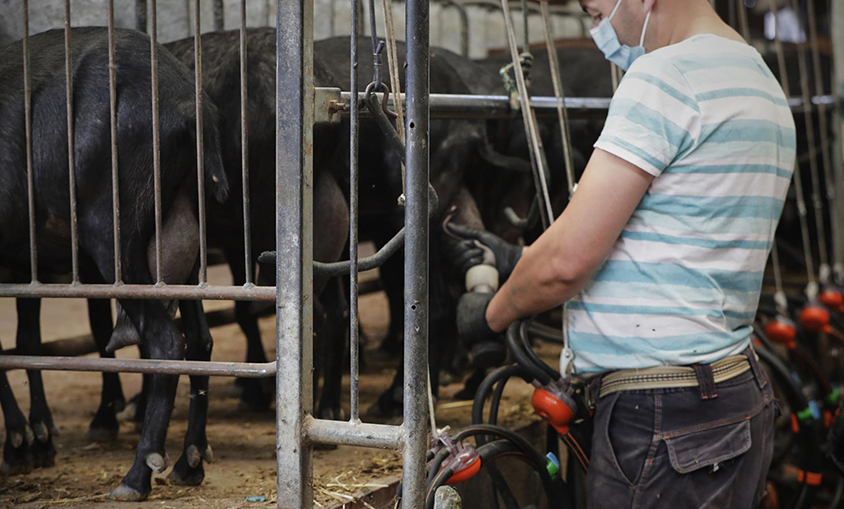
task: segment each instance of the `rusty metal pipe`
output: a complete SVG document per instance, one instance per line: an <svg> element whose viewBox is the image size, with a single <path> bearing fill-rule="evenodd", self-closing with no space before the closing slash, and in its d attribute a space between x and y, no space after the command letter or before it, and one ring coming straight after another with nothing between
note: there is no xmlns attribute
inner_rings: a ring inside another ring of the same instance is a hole
<svg viewBox="0 0 844 509"><path fill-rule="evenodd" d="M182 285L120 285L98 284L82 285L60 284L12 284L0 285L0 297L46 298L154 299L213 300L264 301L275 301L275 288L267 286L233 286L211 285L204 286Z"/></svg>
<svg viewBox="0 0 844 509"><path fill-rule="evenodd" d="M265 378L274 376L276 372L275 362L259 363L210 362L201 361L134 359L93 358L0 355L0 370L22 369L35 370L68 371L159 374L205 376L234 376L246 378Z"/></svg>

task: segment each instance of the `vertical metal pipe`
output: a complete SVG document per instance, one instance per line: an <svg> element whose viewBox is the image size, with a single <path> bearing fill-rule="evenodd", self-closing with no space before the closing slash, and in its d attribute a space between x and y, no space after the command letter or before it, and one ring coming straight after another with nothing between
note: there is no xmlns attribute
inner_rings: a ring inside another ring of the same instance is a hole
<svg viewBox="0 0 844 509"><path fill-rule="evenodd" d="M828 0L827 4L830 15L830 35L832 52L831 59L831 92L835 99L833 121L834 128L835 152L834 156L835 178L838 196L836 215L838 219L838 225L844 225L844 200L840 199L844 196L844 142L842 138L844 134L844 115L842 115L842 93L844 93L844 5L838 1ZM839 244L839 259L841 263L836 263L834 270L839 285L844 279L844 238Z"/></svg>
<svg viewBox="0 0 844 509"><path fill-rule="evenodd" d="M335 34L335 25L336 11L335 0L329 0L329 11L328 15L329 21L329 36L334 38ZM351 30L356 32L356 26L358 25L353 25ZM353 9L357 8L353 5Z"/></svg>
<svg viewBox="0 0 844 509"><path fill-rule="evenodd" d="M199 236L200 244L200 265L199 282L202 286L207 283L207 240L205 192L204 177L204 155L202 75L201 28L200 15L201 7L200 0L196 0L195 7L194 39L195 79L196 133L197 167L198 205Z"/></svg>
<svg viewBox="0 0 844 509"><path fill-rule="evenodd" d="M223 31L225 23L224 16L224 7L223 0L212 0L213 4L214 28L215 31Z"/></svg>
<svg viewBox="0 0 844 509"><path fill-rule="evenodd" d="M565 96L560 73L558 55L555 42L552 35L552 31L549 8L549 3L543 0L540 4L541 13L545 27L545 37L551 74L557 105L558 122L561 132L561 141L563 149L569 196L571 198L574 188L575 181L573 157L571 153L571 141L567 109L564 104Z"/></svg>
<svg viewBox="0 0 844 509"><path fill-rule="evenodd" d="M163 283L163 274L161 266L162 242L161 234L162 226L162 219L160 149L159 100L158 71L157 19L157 0L151 0L151 27L150 40L151 78L153 154L154 199L155 219L155 253L156 283Z"/></svg>
<svg viewBox="0 0 844 509"><path fill-rule="evenodd" d="M728 21L729 25L735 29L737 29L737 21L736 16L737 12L736 7L736 0L728 0ZM738 0L741 1L743 0Z"/></svg>
<svg viewBox="0 0 844 509"><path fill-rule="evenodd" d="M313 326L312 303L312 213L313 85L313 0L277 0L277 79L276 210L277 292L277 436L277 503L279 508L310 508L312 504L312 483L311 446L304 435L304 416L311 412L313 403L312 370L313 363L312 334Z"/></svg>
<svg viewBox="0 0 844 509"><path fill-rule="evenodd" d="M744 0L739 0L736 4L737 13L738 15L740 32L743 38L749 43L751 42L749 23L748 18L747 11Z"/></svg>
<svg viewBox="0 0 844 509"><path fill-rule="evenodd" d="M817 282L815 277L814 262L812 254L807 216L807 210L804 198L802 183L802 179L798 162L795 160L793 175L798 212L801 229L802 240L808 280L807 293L810 298L815 298L817 291ZM775 22L775 50L777 57L780 82L787 100L791 98L791 94L783 46L780 32L778 11L775 0L769 0L769 9L773 13Z"/></svg>
<svg viewBox="0 0 844 509"><path fill-rule="evenodd" d="M428 342L428 244L429 223L428 219L429 151L429 0L406 0L406 7L407 116L406 143L406 197L405 220L406 229L404 282L405 286L404 328L405 332L404 361L403 426L406 438L403 454L403 509L415 509L423 506L425 498L425 456L427 441L427 406L419 403L427 398Z"/></svg>
<svg viewBox="0 0 844 509"><path fill-rule="evenodd" d="M468 14L466 8L455 0L442 0L443 7L447 6L456 9L460 17L461 31L460 33L461 37L461 43L460 47L461 55L465 57L469 57L469 25Z"/></svg>
<svg viewBox="0 0 844 509"><path fill-rule="evenodd" d="M110 132L112 183L114 259L115 284L122 282L122 267L120 221L119 190L118 158L117 111L117 98L115 46L114 0L108 0L108 23L109 79L110 107Z"/></svg>
<svg viewBox="0 0 844 509"><path fill-rule="evenodd" d="M135 26L136 30L146 33L147 31L147 18L148 14L147 9L147 0L135 0Z"/></svg>
<svg viewBox="0 0 844 509"><path fill-rule="evenodd" d="M241 0L240 11L240 94L241 148L242 182L243 217L244 235L245 281L246 285L251 285L253 281L254 262L252 258L251 233L251 206L249 188L248 141L248 114L247 49L246 14L246 0Z"/></svg>
<svg viewBox="0 0 844 509"><path fill-rule="evenodd" d="M31 81L29 51L29 5L28 0L23 0L23 12L24 34L22 41L23 65L24 95L26 168L27 184L28 211L29 233L30 263L30 276L32 282L38 282L37 242L36 240L34 187L32 145Z"/></svg>
<svg viewBox="0 0 844 509"><path fill-rule="evenodd" d="M505 29L512 62L514 75L517 86L520 106L525 130L526 137L530 145L531 162L534 168L534 178L537 197L540 203L543 226L545 229L552 224L554 220L550 197L546 180L546 170L547 166L541 140L532 107L530 103L530 98L518 52L514 26L508 0L501 0L501 6L505 22Z"/></svg>
<svg viewBox="0 0 844 509"><path fill-rule="evenodd" d="M523 47L522 51L525 53L529 53L529 15L527 3L527 0L521 0L520 3L522 13L523 31Z"/></svg>
<svg viewBox="0 0 844 509"><path fill-rule="evenodd" d="M830 229L833 248L833 264L841 264L839 257L839 238L841 234L836 215L833 211L836 203L836 194L833 175L833 164L829 137L828 116L829 111L824 101L819 101L817 106L818 120L820 135L821 152L824 175L824 186L826 190L827 203L829 212ZM819 46L815 4L814 0L807 0L807 15L815 85L815 94L819 97L824 96L824 87Z"/></svg>
<svg viewBox="0 0 844 509"><path fill-rule="evenodd" d="M819 279L821 283L826 282L829 270L822 201L820 194L820 185L816 150L814 121L812 110L811 92L808 79L807 58L805 44L797 44L798 54L798 68L800 77L806 135L809 148L808 152L809 158L811 185L812 183L811 196L815 217L816 233L818 238L819 258ZM792 0L792 8L797 16L797 20L802 20L800 13L800 7L797 0Z"/></svg>
<svg viewBox="0 0 844 509"><path fill-rule="evenodd" d="M71 13L70 0L65 0L65 22L64 39L65 61L66 95L67 133L68 147L68 163L69 185L71 240L72 272L72 283L79 283L78 246L78 232L75 165L74 148L74 130L72 68L71 41Z"/></svg>
<svg viewBox="0 0 844 509"><path fill-rule="evenodd" d="M193 30L196 27L190 23L191 15L191 0L185 0L186 16L186 27L187 35L190 36L194 35Z"/></svg>
<svg viewBox="0 0 844 509"><path fill-rule="evenodd" d="M350 267L350 422L359 423L359 322L358 299L358 176L359 119L358 101L353 100L349 102L350 108L350 181L349 185L350 201L349 211L350 215L349 236ZM356 93L358 89L358 35L356 28L358 21L357 16L358 12L357 7L358 0L351 0L350 49L350 91Z"/></svg>
<svg viewBox="0 0 844 509"><path fill-rule="evenodd" d="M364 2L358 2L358 19L359 21L357 26L358 34L363 36L364 32L364 20L365 16L364 7Z"/></svg>

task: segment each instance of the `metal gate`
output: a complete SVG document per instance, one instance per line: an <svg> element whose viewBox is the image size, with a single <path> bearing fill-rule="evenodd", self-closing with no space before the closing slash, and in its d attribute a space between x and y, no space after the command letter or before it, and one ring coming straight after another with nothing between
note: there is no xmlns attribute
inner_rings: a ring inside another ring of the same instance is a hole
<svg viewBox="0 0 844 509"><path fill-rule="evenodd" d="M167 285L161 279L161 200L157 105L156 0L150 0L150 16L156 223L156 285L133 285L121 283L117 152L116 91L113 0L109 0L109 67L115 263L115 284L81 284L79 277L73 139L70 40L70 0L65 0L65 36L72 258L72 282L68 284L39 283L35 234L32 153L32 128L28 49L28 1L24 0L24 59L31 278L30 284L0 284L0 297L40 298L44 297L89 298L236 300L275 301L277 310L276 361L263 364L161 360L98 359L63 357L0 356L0 369L34 369L250 377L277 377L277 483L279 508L308 508L313 505L311 452L314 444L349 445L397 450L403 452L403 509L422 508L425 498L425 455L427 447L427 405L405 404L403 425L397 426L362 423L359 418L358 388L357 277L359 266L357 258L357 126L360 115L354 93L336 91L351 118L350 216L351 289L351 420L343 422L313 418L312 277L313 273L312 176L313 128L316 108L329 108L320 102L313 80L313 0L277 0L276 234L276 288L255 286L249 269L244 287L208 285L202 160L201 53L199 0L195 12L197 146L200 240L200 285ZM404 402L416 402L427 398L428 334L429 155L428 126L432 112L435 117L504 118L513 113L507 96L429 95L429 0L406 0L406 147L404 309ZM251 267L247 144L243 142L244 241L247 267ZM610 100L567 98L564 103L573 113L604 112ZM241 0L241 103L246 99L246 0ZM541 115L556 115L558 104L556 98L532 98L530 105ZM352 30L350 90L357 90L357 30ZM242 138L247 138L246 111L242 109ZM357 26L358 9L352 8L352 27ZM831 97L815 97L813 103L830 103ZM791 107L805 106L802 99L792 98Z"/></svg>
<svg viewBox="0 0 844 509"><path fill-rule="evenodd" d="M34 209L31 96L28 40L29 36L28 1L23 1L24 84L31 272L29 284L0 284L0 297L43 298L201 299L275 301L277 309L277 361L261 364L167 360L16 356L0 355L0 369L65 370L162 374L235 376L253 378L277 376L277 452L278 508L303 508L312 507L312 444L353 445L397 450L404 452L404 508L418 508L424 503L425 455L427 442L426 407L405 404L403 425L393 426L361 423L358 417L358 358L352 355L352 419L346 423L312 418L312 237L312 160L314 109L313 58L313 0L277 0L277 105L276 172L277 288L254 286L251 269L246 110L242 108L244 230L247 282L242 288L207 284L207 257L202 139L200 8L197 0L194 35L200 244L200 285L167 285L161 278L161 193L158 106L156 0L150 0L151 66L156 237L155 285L134 285L121 282L119 203L118 186L114 1L108 1L110 107L113 196L115 268L115 284L82 284L79 275L73 124L70 0L65 0L65 68L66 72L71 220L72 283L48 284L39 282ZM405 401L418 401L426 396L428 304L428 0L407 1L407 150L405 269ZM246 100L246 0L241 1L241 99ZM357 273L357 206L355 189L351 201L352 275ZM357 278L353 276L352 305L352 352L357 352ZM352 177L356 186L357 162L353 156ZM357 149L355 132L352 152Z"/></svg>

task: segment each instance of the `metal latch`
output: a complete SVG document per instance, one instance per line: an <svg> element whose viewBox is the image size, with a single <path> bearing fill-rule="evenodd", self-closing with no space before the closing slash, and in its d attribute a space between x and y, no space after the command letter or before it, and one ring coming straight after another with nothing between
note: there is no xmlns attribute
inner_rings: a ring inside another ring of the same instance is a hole
<svg viewBox="0 0 844 509"><path fill-rule="evenodd" d="M342 100L340 88L330 87L315 87L314 91L314 124L335 124L340 122L341 118L341 112L345 111L346 105Z"/></svg>

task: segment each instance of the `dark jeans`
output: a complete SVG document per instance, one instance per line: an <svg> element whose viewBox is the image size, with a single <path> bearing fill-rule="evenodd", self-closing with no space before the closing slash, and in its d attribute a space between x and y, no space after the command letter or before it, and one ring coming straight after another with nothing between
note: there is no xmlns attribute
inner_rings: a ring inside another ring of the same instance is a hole
<svg viewBox="0 0 844 509"><path fill-rule="evenodd" d="M591 464L587 478L589 509L652 508L680 509L685 508L750 509L757 506L765 491L766 477L772 457L775 410L772 390L764 371L753 359L754 369L715 386L716 398L702 399L700 387L619 392L598 401L595 414Z"/></svg>

